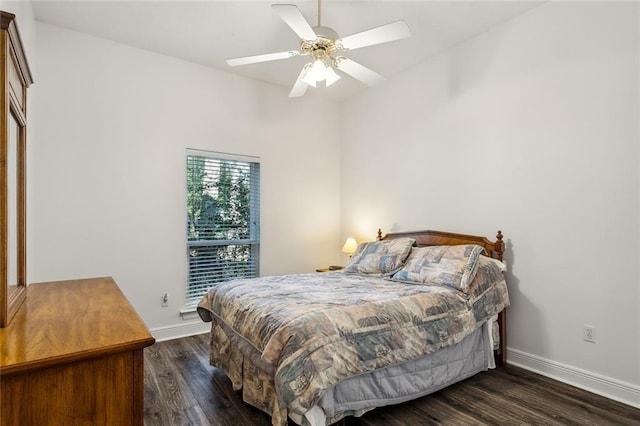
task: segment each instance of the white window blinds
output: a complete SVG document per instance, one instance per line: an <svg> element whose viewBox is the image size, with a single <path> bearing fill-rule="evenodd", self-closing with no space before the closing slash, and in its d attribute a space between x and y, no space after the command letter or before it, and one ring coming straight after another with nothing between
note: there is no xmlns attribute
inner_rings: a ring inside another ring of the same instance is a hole
<svg viewBox="0 0 640 426"><path fill-rule="evenodd" d="M203 295L216 283L236 278L258 277L259 271L259 186L259 163L253 157L242 157L219 153L204 153L200 151L187 151L187 238L188 276L186 292L186 307L194 307Z"/></svg>

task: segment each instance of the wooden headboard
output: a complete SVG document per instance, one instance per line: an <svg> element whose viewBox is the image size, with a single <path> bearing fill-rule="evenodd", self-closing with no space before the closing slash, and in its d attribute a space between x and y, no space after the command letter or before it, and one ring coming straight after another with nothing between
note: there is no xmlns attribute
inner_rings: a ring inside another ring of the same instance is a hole
<svg viewBox="0 0 640 426"><path fill-rule="evenodd" d="M415 239L418 247L442 245L454 245L475 244L483 246L490 257L503 261L504 247L503 236L500 230L497 233L495 242L491 241L486 238L487 237L431 230L410 232L389 233L383 236L381 229L379 229L377 239L384 240L406 237ZM506 309L499 313L497 322L499 326L500 340L499 349L494 353L497 365L505 366L507 362L506 357L507 338Z"/></svg>
<svg viewBox="0 0 640 426"><path fill-rule="evenodd" d="M503 260L504 248L503 236L500 230L497 232L496 241L491 241L485 237L481 236L454 233L448 232L428 230L424 231L389 233L383 236L380 228L376 239L381 240L393 239L405 237L412 238L416 240L418 247L442 245L453 245L476 244L484 247L489 256L502 261Z"/></svg>

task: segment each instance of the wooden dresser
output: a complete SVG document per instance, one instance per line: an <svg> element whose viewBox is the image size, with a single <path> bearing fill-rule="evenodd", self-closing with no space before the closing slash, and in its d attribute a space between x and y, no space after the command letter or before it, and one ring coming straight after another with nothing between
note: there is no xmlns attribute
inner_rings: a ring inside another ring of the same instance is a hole
<svg viewBox="0 0 640 426"><path fill-rule="evenodd" d="M111 277L30 284L25 302L7 327L0 330L0 425L143 425L143 411L144 391L143 349L156 341Z"/></svg>

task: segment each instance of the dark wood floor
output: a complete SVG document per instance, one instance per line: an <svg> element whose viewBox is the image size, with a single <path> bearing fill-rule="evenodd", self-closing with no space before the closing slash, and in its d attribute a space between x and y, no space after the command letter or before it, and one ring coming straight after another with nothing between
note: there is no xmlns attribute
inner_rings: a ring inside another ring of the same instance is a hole
<svg viewBox="0 0 640 426"><path fill-rule="evenodd" d="M347 417L340 425L388 426L425 425L640 425L640 410L587 392L516 367L509 366L480 374L431 395L403 404L375 409L360 418ZM149 426L206 425L271 425L270 417L242 401L240 392L234 392L226 375L208 364L207 334L157 343L145 350L145 424Z"/></svg>

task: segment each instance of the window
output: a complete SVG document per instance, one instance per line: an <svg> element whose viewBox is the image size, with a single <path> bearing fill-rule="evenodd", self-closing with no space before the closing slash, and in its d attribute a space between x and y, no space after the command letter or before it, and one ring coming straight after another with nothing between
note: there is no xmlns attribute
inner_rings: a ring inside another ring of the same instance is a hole
<svg viewBox="0 0 640 426"><path fill-rule="evenodd" d="M188 276L186 294L186 307L194 307L208 290L217 283L231 279L257 277L259 273L259 165L256 158L189 150L187 154L187 236Z"/></svg>

